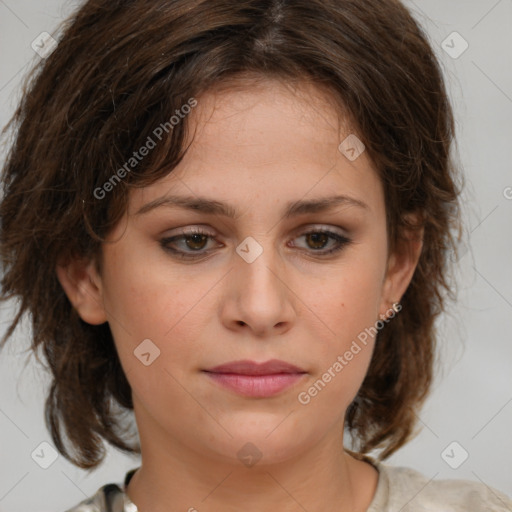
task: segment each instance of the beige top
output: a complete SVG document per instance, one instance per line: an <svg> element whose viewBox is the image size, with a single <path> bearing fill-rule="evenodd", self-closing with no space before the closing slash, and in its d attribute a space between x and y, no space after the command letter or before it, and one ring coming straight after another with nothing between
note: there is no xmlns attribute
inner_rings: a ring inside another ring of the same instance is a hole
<svg viewBox="0 0 512 512"><path fill-rule="evenodd" d="M372 463L380 473L376 492L367 512L512 512L512 500L504 494L482 483L464 480L436 480L430 479L417 471L406 467L396 467L374 461ZM132 476L138 468L126 472L124 483L108 484L102 487L91 497L81 502L65 512L138 512L137 508L125 492L127 486Z"/></svg>

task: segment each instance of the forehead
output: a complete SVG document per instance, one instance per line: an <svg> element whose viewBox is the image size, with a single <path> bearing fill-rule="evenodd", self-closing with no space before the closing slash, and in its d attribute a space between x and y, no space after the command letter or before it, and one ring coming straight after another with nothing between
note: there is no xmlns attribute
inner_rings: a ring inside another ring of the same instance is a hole
<svg viewBox="0 0 512 512"><path fill-rule="evenodd" d="M292 87L277 80L268 80L246 85L224 86L212 89L197 98L198 104L188 118L188 151L178 166L164 178L152 185L134 192L132 211L166 193L217 197L225 202L254 200L258 198L265 204L273 196L273 203L342 193L367 198L375 204L382 190L371 161L364 151L356 160L350 160L340 149L340 145L348 136L355 137L353 125L343 113L338 102L324 90L307 83Z"/></svg>
<svg viewBox="0 0 512 512"><path fill-rule="evenodd" d="M309 138L322 139L334 136L339 138L343 132L350 132L352 124L348 116L343 112L341 103L326 89L308 82L293 83L275 79L261 79L255 82L240 81L225 84L221 83L207 91L198 98L198 106L189 118L191 129L202 133L202 142L207 143L210 138L221 137L218 128L236 137L227 139L235 143L244 142L249 132L257 140L267 142L275 140L276 144L298 140L305 136ZM294 130L289 130L292 123ZM281 130L286 127L286 131Z"/></svg>

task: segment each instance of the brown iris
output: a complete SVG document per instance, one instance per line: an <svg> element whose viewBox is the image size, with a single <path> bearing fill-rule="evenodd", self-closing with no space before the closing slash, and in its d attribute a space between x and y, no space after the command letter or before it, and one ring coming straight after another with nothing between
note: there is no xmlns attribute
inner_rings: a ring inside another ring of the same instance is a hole
<svg viewBox="0 0 512 512"><path fill-rule="evenodd" d="M186 236L186 243L188 248L194 250L199 250L203 249L206 244L206 243L208 236L203 234L192 234ZM200 244L199 248L196 244ZM201 244L202 241L202 246Z"/></svg>
<svg viewBox="0 0 512 512"><path fill-rule="evenodd" d="M318 244L319 240L320 242L320 246L312 246L312 248L316 248L319 249L323 248L328 241L329 237L327 234L323 233L310 233L306 235L308 241L308 245L309 245L309 241L312 240L314 244Z"/></svg>

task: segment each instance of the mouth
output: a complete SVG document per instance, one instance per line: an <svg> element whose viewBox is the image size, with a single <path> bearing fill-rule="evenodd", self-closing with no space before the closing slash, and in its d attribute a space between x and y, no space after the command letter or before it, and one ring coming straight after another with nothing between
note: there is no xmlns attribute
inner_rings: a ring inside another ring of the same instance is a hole
<svg viewBox="0 0 512 512"><path fill-rule="evenodd" d="M284 361L274 359L263 363L246 360L229 362L203 371L208 377L221 386L230 390L240 395L263 398L276 395L289 388L302 379L308 373L303 369Z"/></svg>
<svg viewBox="0 0 512 512"><path fill-rule="evenodd" d="M273 359L262 363L249 360L234 361L213 367L204 371L215 373L234 374L256 376L282 374L288 374L307 373L305 370L282 360Z"/></svg>

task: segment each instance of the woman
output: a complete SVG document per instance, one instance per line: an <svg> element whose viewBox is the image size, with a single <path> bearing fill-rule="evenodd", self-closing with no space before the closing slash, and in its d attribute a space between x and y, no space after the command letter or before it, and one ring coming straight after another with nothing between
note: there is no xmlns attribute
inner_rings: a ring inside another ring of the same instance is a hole
<svg viewBox="0 0 512 512"><path fill-rule="evenodd" d="M447 265L459 226L457 173L449 155L454 129L453 116L437 61L422 31L404 7L395 0L327 1L130 1L89 0L70 18L59 44L32 80L11 124L19 130L3 173L2 227L3 297L20 296L21 308L3 342L10 337L22 313L31 312L34 350L42 345L54 378L47 404L47 422L58 451L79 467L93 469L104 459L104 441L128 453L141 453L141 465L126 474L122 484L107 484L69 511L268 510L380 511L395 510L510 510L512 502L504 494L475 482L431 481L416 471L388 466L381 462L408 441L431 383L435 348L434 321L443 310L449 286ZM138 429L134 440L125 413L133 410Z"/></svg>

